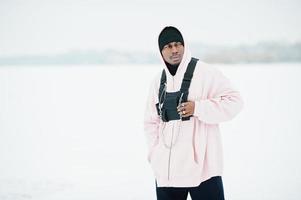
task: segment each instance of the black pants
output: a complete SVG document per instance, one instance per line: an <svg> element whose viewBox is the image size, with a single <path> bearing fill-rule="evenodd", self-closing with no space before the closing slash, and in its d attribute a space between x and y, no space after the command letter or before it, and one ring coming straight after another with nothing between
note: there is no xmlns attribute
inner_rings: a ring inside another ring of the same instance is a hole
<svg viewBox="0 0 301 200"><path fill-rule="evenodd" d="M199 186L195 187L179 188L181 187L157 187L157 184L156 187L157 200L186 200L187 198L188 193L190 193L191 199L194 200L224 200L224 193L222 180L221 176L217 176L209 179L201 183Z"/></svg>

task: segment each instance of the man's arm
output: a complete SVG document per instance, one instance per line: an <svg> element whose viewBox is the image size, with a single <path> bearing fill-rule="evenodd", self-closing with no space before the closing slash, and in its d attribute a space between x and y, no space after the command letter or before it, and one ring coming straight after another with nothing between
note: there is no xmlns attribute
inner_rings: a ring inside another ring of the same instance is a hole
<svg viewBox="0 0 301 200"><path fill-rule="evenodd" d="M243 102L239 92L232 88L229 80L218 70L214 70L214 74L211 82L209 88L210 92L213 96L211 98L199 100L195 101L194 110L194 115L200 120L206 123L211 124L216 124L222 122L227 121L231 119L240 112L243 106Z"/></svg>

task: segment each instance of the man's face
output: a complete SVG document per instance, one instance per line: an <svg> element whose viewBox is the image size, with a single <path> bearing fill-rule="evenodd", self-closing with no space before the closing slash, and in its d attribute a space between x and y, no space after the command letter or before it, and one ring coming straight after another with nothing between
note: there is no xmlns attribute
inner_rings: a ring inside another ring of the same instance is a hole
<svg viewBox="0 0 301 200"><path fill-rule="evenodd" d="M169 43L163 47L162 52L163 59L168 63L172 65L179 64L181 61L183 57L184 51L184 47L181 42L172 42L170 43Z"/></svg>

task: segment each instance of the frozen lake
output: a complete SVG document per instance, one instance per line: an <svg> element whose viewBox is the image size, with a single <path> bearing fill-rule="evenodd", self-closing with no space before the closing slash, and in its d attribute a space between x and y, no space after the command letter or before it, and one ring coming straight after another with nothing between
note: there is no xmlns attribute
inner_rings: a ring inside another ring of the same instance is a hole
<svg viewBox="0 0 301 200"><path fill-rule="evenodd" d="M159 66L4 66L0 66L0 200L97 200L101 199L124 200L155 200L154 180L151 169L146 159L146 144L143 129L143 113L150 82L156 73L161 70ZM241 92L245 103L244 110L233 120L221 125L223 141L225 166L223 179L226 199L233 200L301 200L301 144L301 96L300 91L301 63L294 64L271 64L217 65Z"/></svg>

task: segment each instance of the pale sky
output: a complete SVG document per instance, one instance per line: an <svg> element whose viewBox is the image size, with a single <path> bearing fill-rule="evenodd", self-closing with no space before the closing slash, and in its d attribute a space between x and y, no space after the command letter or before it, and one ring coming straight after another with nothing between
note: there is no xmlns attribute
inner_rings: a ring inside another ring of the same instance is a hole
<svg viewBox="0 0 301 200"><path fill-rule="evenodd" d="M207 44L251 44L262 41L285 41L292 42L301 41L301 28L300 24L301 14L301 0L226 0L222 1L214 0L189 0L164 0L85 0L0 0L0 56L14 55L45 54L53 54L79 50L102 50L107 48L125 50L157 51L157 35L165 25L176 25L182 32L186 42L201 42Z"/></svg>

